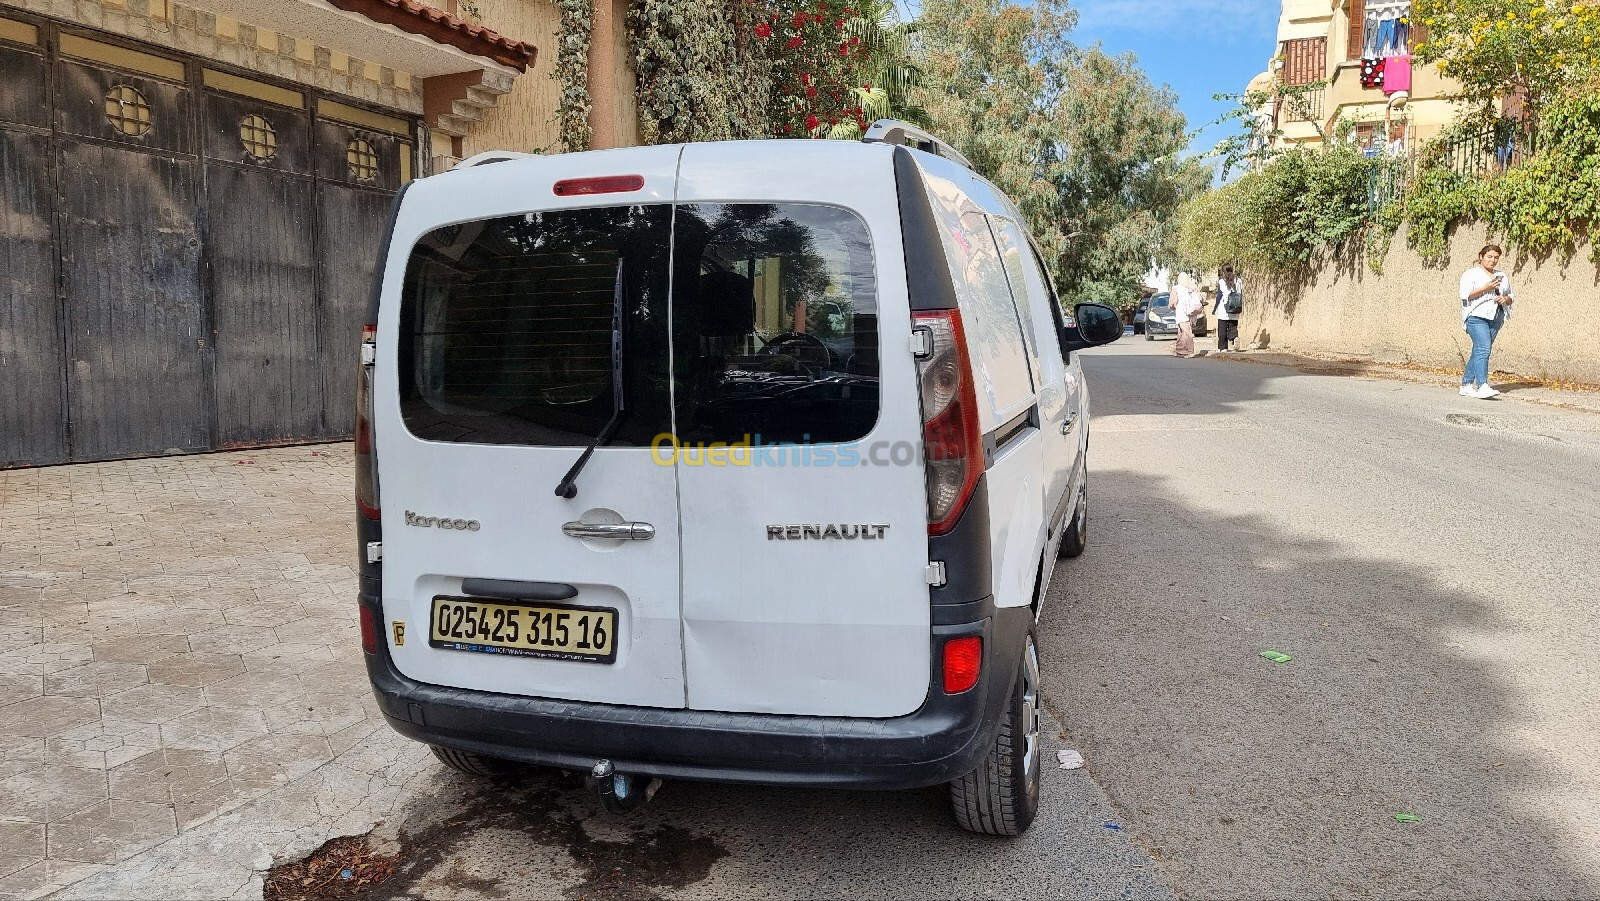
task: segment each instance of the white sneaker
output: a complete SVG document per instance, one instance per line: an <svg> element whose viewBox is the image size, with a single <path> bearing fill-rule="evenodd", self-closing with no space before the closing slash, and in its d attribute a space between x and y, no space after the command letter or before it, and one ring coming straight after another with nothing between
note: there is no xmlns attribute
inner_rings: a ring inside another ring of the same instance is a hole
<svg viewBox="0 0 1600 901"><path fill-rule="evenodd" d="M1479 399L1490 399L1498 396L1501 392L1494 389L1487 384L1483 384L1472 396Z"/></svg>
<svg viewBox="0 0 1600 901"><path fill-rule="evenodd" d="M1464 384L1460 386L1459 395L1466 397L1472 397L1476 396L1477 390L1476 385Z"/></svg>

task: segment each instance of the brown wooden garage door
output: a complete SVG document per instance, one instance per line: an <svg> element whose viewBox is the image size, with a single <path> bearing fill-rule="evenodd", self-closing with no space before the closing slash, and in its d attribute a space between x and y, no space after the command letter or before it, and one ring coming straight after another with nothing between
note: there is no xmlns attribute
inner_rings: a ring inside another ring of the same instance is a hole
<svg viewBox="0 0 1600 901"><path fill-rule="evenodd" d="M7 13L0 24L0 184L0 467L104 459L348 436L359 331L391 195L410 175L415 123L296 87L262 82L200 61Z"/></svg>

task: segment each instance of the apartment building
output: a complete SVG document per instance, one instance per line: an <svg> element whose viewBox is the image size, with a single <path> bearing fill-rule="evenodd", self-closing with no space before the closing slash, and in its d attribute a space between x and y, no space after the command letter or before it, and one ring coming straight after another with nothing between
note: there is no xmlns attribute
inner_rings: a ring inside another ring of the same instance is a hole
<svg viewBox="0 0 1600 901"><path fill-rule="evenodd" d="M1355 124L1355 139L1374 153L1402 154L1437 135L1466 109L1451 97L1457 87L1433 66L1414 63L1411 53L1426 37L1424 26L1412 17L1411 0L1282 0L1276 50L1268 70L1251 81L1249 90L1261 90L1275 83L1291 86L1326 83L1297 103L1268 104L1259 114L1277 126L1280 144L1316 144L1332 136L1335 123L1342 119Z"/></svg>

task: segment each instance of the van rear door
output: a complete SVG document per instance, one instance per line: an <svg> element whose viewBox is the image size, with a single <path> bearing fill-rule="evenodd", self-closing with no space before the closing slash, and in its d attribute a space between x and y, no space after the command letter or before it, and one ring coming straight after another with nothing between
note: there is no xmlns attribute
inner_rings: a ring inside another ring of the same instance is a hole
<svg viewBox="0 0 1600 901"><path fill-rule="evenodd" d="M405 197L386 271L379 324L375 423L384 533L384 628L398 670L424 683L527 696L674 708L685 706L679 603L679 533L675 471L652 461L650 441L670 428L669 251L677 148L657 147L496 163L419 181ZM608 423L615 432L576 475L574 497L557 496L557 486Z"/></svg>
<svg viewBox="0 0 1600 901"><path fill-rule="evenodd" d="M921 424L891 146L840 142L690 144L680 168L674 307L678 362L678 472L683 532L684 662L691 709L888 718L917 710L929 690L930 631L925 488L920 445ZM749 449L712 446L750 442Z"/></svg>

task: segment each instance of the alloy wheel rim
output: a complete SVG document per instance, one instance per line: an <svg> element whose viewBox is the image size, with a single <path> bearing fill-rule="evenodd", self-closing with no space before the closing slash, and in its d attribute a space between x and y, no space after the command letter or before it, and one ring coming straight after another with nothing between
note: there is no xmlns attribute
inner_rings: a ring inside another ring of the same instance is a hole
<svg viewBox="0 0 1600 901"><path fill-rule="evenodd" d="M1038 656L1033 637L1029 635L1026 643L1022 685L1022 697L1025 750L1023 765L1024 775L1030 782L1038 770L1041 747L1040 736L1042 719Z"/></svg>
<svg viewBox="0 0 1600 901"><path fill-rule="evenodd" d="M1080 495L1079 512L1077 518L1077 534L1080 544L1082 544L1087 535L1087 522L1088 504L1089 500L1086 487L1080 489Z"/></svg>

